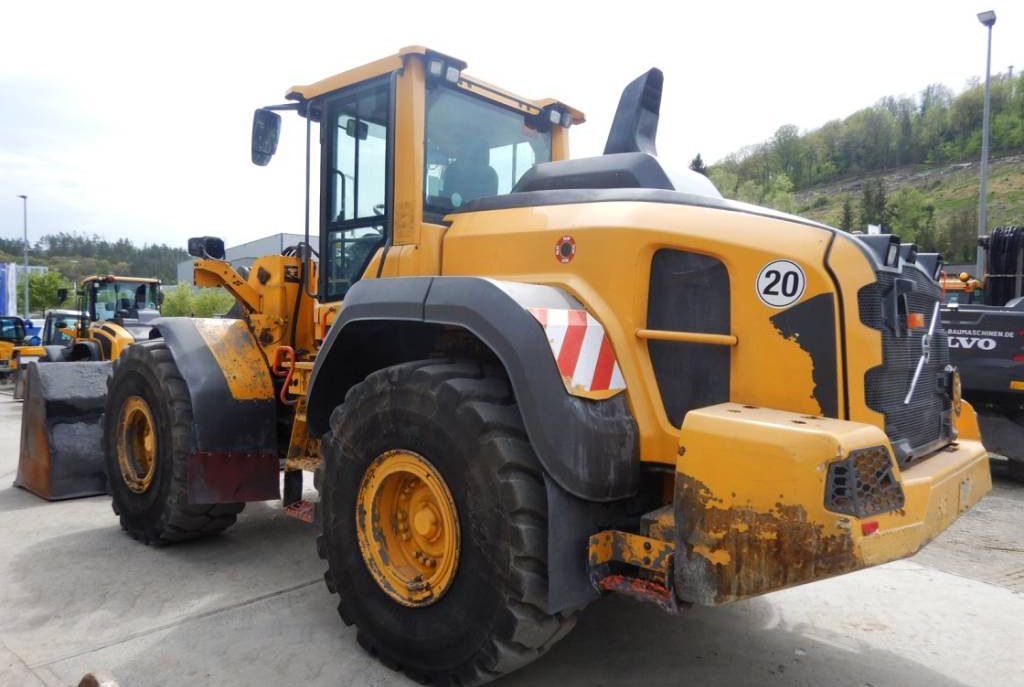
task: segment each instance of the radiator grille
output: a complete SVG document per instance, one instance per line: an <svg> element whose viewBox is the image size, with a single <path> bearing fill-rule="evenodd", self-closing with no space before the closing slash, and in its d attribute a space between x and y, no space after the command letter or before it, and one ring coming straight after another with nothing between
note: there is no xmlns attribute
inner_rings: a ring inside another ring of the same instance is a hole
<svg viewBox="0 0 1024 687"><path fill-rule="evenodd" d="M887 433L901 465L905 466L918 459L938 442L952 440L951 402L944 383L948 375L946 368L950 360L946 334L939 321L930 346L930 359L923 370L910 403L903 405L922 352L922 338L930 328L936 302L942 297L939 286L913 265L905 265L901 273L879 271L876 282L862 288L858 294L860 318L865 325L882 332L883 364L867 371L865 381L866 405L884 415ZM901 319L905 322L907 313L920 313L925 315L925 327L905 330L899 335L892 329ZM911 289L898 298L891 298L897 279L909 281ZM887 301L896 306L900 297L905 307L886 307L882 304Z"/></svg>

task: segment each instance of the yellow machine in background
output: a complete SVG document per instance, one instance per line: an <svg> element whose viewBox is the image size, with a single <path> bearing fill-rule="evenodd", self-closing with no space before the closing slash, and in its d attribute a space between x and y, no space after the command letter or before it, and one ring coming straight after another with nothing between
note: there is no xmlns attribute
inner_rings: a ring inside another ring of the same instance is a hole
<svg viewBox="0 0 1024 687"><path fill-rule="evenodd" d="M6 378L13 370L12 361L16 347L20 346L24 343L25 335L25 324L21 318L13 316L0 317L0 378Z"/></svg>
<svg viewBox="0 0 1024 687"><path fill-rule="evenodd" d="M45 313L44 323L37 343L15 347L11 356L10 366L15 378L14 399L22 399L24 392L24 370L27 366L40 360L45 360L51 353L57 361L63 358L65 348L73 344L81 315L78 311L68 310L50 310Z"/></svg>
<svg viewBox="0 0 1024 687"><path fill-rule="evenodd" d="M567 133L585 117L559 100L528 100L467 75L463 61L423 48L413 48L287 93L292 103L256 110L252 161L267 165L277 147L281 110L294 110L306 120L307 146L320 141L320 243L316 251L306 242L258 260L244 277L224 261L223 241L209 237L189 240L197 286L225 286L243 307L240 320L165 318L153 322L153 338L131 345L115 364L104 413L104 455L116 513L127 533L145 543L164 544L204 536L231 527L246 501L282 498L286 511L323 527L316 545L344 622L357 625L359 642L382 661L426 683L473 685L486 682L536 659L572 628L578 610L605 592L623 593L676 613L692 604L718 605L911 555L990 490L990 477L973 410L961 400L939 320L938 255L917 254L889 235L855 237L807 220L723 199L706 177L665 167L654 155L663 75L653 69L625 87L602 157L569 160ZM302 471L314 471L319 503L303 500Z"/></svg>
<svg viewBox="0 0 1024 687"><path fill-rule="evenodd" d="M970 304L984 304L984 283L980 280L973 278L967 271L955 276L942 275L939 282L943 292L943 299L945 303Z"/></svg>
<svg viewBox="0 0 1024 687"><path fill-rule="evenodd" d="M53 343L20 351L17 395L24 398L18 471L15 484L49 500L108 493L101 454L100 420L106 397L106 382L110 372L110 361L115 360L131 345L150 336L153 321L158 318L161 299L158 279L107 275L85 277L77 291L77 310L69 312L70 320L47 322L45 334L53 339ZM67 297L66 292L59 295L62 303ZM36 357L31 363L24 359Z"/></svg>
<svg viewBox="0 0 1024 687"><path fill-rule="evenodd" d="M74 344L65 356L65 360L115 360L126 348L138 339L148 338L151 321L158 317L161 300L160 279L110 275L84 277L77 292L78 306L80 313Z"/></svg>

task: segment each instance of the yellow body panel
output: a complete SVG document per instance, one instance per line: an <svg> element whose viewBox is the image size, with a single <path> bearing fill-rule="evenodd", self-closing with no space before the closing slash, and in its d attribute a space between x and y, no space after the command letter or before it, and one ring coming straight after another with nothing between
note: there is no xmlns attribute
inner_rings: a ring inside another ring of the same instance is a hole
<svg viewBox="0 0 1024 687"><path fill-rule="evenodd" d="M45 348L38 346L19 346L14 348L10 358L10 368L13 370L19 368L23 360L34 359L42 357L46 354Z"/></svg>
<svg viewBox="0 0 1024 687"><path fill-rule="evenodd" d="M192 319L200 335L213 355L223 373L232 396L236 400L263 400L273 398L274 390L268 363L245 323L241 320L196 318Z"/></svg>
<svg viewBox="0 0 1024 687"><path fill-rule="evenodd" d="M95 341L99 346L104 360L116 360L126 348L135 342L135 338L128 330L112 321L99 320L90 324L83 335L76 337L76 341Z"/></svg>
<svg viewBox="0 0 1024 687"><path fill-rule="evenodd" d="M0 372L6 371L6 370L11 368L13 353L16 347L13 343L5 341L0 341Z"/></svg>
<svg viewBox="0 0 1024 687"><path fill-rule="evenodd" d="M755 293L755 278L764 265L781 257L799 262L808 277L803 301L835 289L823 261L834 236L827 230L750 214L671 204L628 202L599 203L515 209L454 215L444 245L443 274L448 275L475 275L560 286L576 296L604 326L628 384L627 393L642 434L641 460L674 464L678 430L666 417L644 340L636 332L646 328L647 296L651 259L658 249L670 248L712 255L723 262L730 273L732 333L739 343L732 348L731 398L736 401L814 415L823 412L813 396L812 361L796 342L784 338L768 318L780 312L761 303ZM566 265L552 256L557 240L567 232L575 238L576 257ZM838 394L842 396L842 371L837 368ZM870 274L865 257L857 255L865 274ZM879 355L880 340L876 331L874 355ZM835 331L840 332L837 309ZM872 332L864 327L866 339Z"/></svg>

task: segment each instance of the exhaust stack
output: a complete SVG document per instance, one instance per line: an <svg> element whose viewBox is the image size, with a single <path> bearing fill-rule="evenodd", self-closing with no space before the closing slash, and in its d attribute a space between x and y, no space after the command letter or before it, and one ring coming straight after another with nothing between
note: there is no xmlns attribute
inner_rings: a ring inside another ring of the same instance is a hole
<svg viewBox="0 0 1024 687"><path fill-rule="evenodd" d="M655 140L657 131L663 84L663 74L660 69L653 68L627 85L623 91L614 117L604 151L605 155L636 152L656 155Z"/></svg>

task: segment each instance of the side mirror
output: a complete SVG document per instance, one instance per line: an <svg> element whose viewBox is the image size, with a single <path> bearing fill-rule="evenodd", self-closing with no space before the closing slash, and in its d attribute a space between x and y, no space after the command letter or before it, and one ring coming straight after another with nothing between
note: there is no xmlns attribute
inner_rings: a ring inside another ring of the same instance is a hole
<svg viewBox="0 0 1024 687"><path fill-rule="evenodd" d="M254 111L252 131L251 158L253 163L260 166L267 165L276 151L280 133L281 117L275 112L261 108Z"/></svg>
<svg viewBox="0 0 1024 687"><path fill-rule="evenodd" d="M67 300L68 294L68 288L59 288L57 291L58 304L63 304Z"/></svg>
<svg viewBox="0 0 1024 687"><path fill-rule="evenodd" d="M346 122L345 129L346 133L349 137L356 138L360 140L366 140L368 137L368 123L355 119L350 119Z"/></svg>
<svg viewBox="0 0 1024 687"><path fill-rule="evenodd" d="M187 252L193 257L219 260L223 260L226 254L223 240L219 238L206 236L189 238Z"/></svg>
<svg viewBox="0 0 1024 687"><path fill-rule="evenodd" d="M164 302L164 292L162 291L158 291L157 294L157 303L158 307L162 306Z"/></svg>

